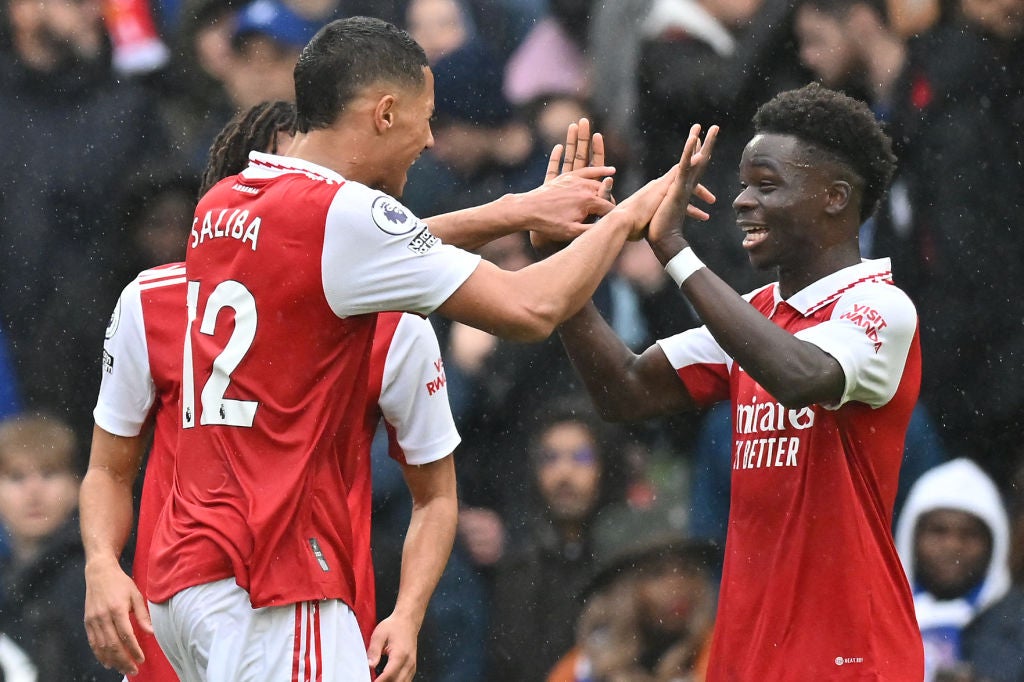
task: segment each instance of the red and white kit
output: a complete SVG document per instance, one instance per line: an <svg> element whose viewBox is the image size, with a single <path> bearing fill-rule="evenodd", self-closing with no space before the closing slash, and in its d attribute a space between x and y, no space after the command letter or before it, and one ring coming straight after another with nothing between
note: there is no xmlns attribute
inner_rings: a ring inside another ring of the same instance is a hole
<svg viewBox="0 0 1024 682"><path fill-rule="evenodd" d="M731 506L721 591L708 682L724 680L920 680L923 675L922 649L911 594L892 540L890 528L906 428L918 396L921 369L917 315L911 300L892 282L888 259L862 262L825 277L784 301L773 283L745 297L777 325L832 355L844 369L847 387L839 404L786 409L728 357L706 328L691 330L658 342L696 403L704 406L730 398L734 407Z"/></svg>

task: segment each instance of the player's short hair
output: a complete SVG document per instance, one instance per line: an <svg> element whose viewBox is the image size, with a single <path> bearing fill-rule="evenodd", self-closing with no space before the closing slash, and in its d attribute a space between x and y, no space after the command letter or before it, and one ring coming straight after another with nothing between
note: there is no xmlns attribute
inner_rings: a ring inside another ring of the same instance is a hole
<svg viewBox="0 0 1024 682"><path fill-rule="evenodd" d="M58 418L44 414L23 413L0 420L0 473L4 473L11 464L11 458L21 455L30 455L39 468L72 473L77 476L79 472L76 459L77 445L76 437L71 427Z"/></svg>
<svg viewBox="0 0 1024 682"><path fill-rule="evenodd" d="M372 84L384 82L406 87L422 87L424 83L423 67L428 65L425 53L409 34L388 22L370 17L353 17L334 21L326 25L314 36L301 53L294 71L297 114L297 131L302 133L331 126L362 88Z"/></svg>
<svg viewBox="0 0 1024 682"><path fill-rule="evenodd" d="M816 83L812 83L801 88L781 93L759 108L753 119L756 132L793 136L823 152L858 176L864 184L860 207L861 222L873 214L886 191L896 166L891 140L881 127L875 116L865 103Z"/></svg>
<svg viewBox="0 0 1024 682"><path fill-rule="evenodd" d="M207 164L202 174L199 194L200 198L214 185L221 180L244 170L248 163L248 153L253 150L277 154L277 133L293 133L297 113L294 104L279 100L270 102L263 102L235 115L218 134L210 148L207 159Z"/></svg>

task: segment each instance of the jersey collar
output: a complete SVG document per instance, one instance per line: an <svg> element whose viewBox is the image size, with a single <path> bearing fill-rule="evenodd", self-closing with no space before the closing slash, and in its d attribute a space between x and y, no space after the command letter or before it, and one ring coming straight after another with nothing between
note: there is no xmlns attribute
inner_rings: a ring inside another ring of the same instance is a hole
<svg viewBox="0 0 1024 682"><path fill-rule="evenodd" d="M331 184L342 184L346 181L341 175L332 170L314 163L298 158L270 154L254 151L250 151L249 156L249 165L241 174L248 179L266 179L292 173L300 173L314 180L322 181Z"/></svg>
<svg viewBox="0 0 1024 682"><path fill-rule="evenodd" d="M817 310L833 302L856 285L869 282L879 282L892 283L890 258L882 258L871 260L863 259L861 263L844 268L820 279L790 297L785 302L804 316L810 315ZM778 283L775 283L773 292L775 308L784 300L780 296Z"/></svg>

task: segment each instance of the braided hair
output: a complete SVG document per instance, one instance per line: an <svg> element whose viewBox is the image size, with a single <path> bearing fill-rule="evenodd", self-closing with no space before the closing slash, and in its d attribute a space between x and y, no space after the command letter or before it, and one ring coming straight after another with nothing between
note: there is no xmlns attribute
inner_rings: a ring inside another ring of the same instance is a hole
<svg viewBox="0 0 1024 682"><path fill-rule="evenodd" d="M200 198L215 184L224 178L241 172L247 165L250 150L278 153L277 134L294 132L296 113L294 103L279 101L263 102L235 115L218 134L209 150L207 164L202 174L199 194Z"/></svg>

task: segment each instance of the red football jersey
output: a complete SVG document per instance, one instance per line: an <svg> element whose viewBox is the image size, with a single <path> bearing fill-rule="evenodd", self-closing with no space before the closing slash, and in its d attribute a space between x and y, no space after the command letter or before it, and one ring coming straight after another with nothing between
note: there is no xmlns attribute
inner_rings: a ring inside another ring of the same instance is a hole
<svg viewBox="0 0 1024 682"><path fill-rule="evenodd" d="M366 462L373 433L365 412L370 401L370 361L378 311L399 309L426 315L447 299L475 269L480 258L440 243L424 225L394 199L308 162L253 152L248 170L213 187L198 204L187 250L187 328L184 347L180 432L173 490L155 529L149 574L150 601L163 602L185 587L233 576L256 608L331 597L356 605L355 544L369 518L353 519L347 498Z"/></svg>
<svg viewBox="0 0 1024 682"><path fill-rule="evenodd" d="M725 560L708 681L922 680L923 653L910 590L894 546L890 528L906 429L918 395L921 369L917 317L911 300L891 282L888 260L867 261L831 274L784 301L773 284L748 296L752 305L779 326L825 350L842 365L847 388L838 405L815 405L796 410L785 408L725 354L706 328L695 329L659 342L693 398L703 405L729 398L733 406L732 488Z"/></svg>

